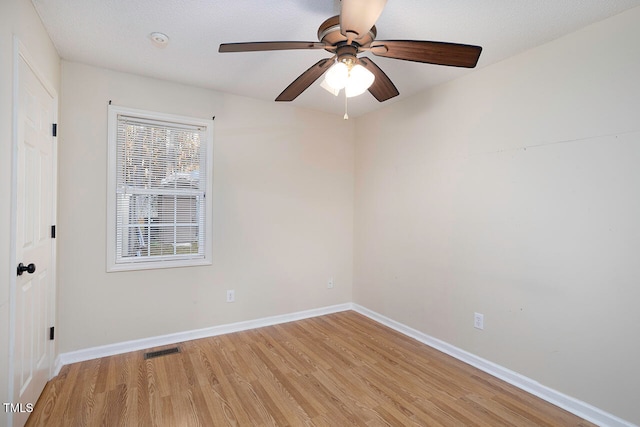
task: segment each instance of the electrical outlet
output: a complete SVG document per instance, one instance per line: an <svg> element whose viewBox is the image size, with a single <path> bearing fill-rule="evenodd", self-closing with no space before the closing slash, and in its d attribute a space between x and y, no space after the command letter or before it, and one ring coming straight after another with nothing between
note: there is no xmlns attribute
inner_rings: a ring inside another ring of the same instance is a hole
<svg viewBox="0 0 640 427"><path fill-rule="evenodd" d="M327 287L328 289L332 289L334 286L334 280L335 279L331 278L329 279L328 279L327 283Z"/></svg>
<svg viewBox="0 0 640 427"><path fill-rule="evenodd" d="M235 302L235 291L233 290L227 290L227 293L226 302L231 303L231 302Z"/></svg>
<svg viewBox="0 0 640 427"><path fill-rule="evenodd" d="M484 315L480 313L475 312L474 315L474 327L478 329L483 330L484 328Z"/></svg>

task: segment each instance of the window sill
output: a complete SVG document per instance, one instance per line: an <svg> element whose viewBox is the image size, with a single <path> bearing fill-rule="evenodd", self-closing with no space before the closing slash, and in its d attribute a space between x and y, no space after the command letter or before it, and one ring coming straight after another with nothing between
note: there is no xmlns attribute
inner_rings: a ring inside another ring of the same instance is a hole
<svg viewBox="0 0 640 427"><path fill-rule="evenodd" d="M173 260L169 261L167 260L120 263L111 263L107 265L107 273L125 271L148 270L157 269L176 268L198 266L212 265L211 260L205 258L203 259L195 259Z"/></svg>

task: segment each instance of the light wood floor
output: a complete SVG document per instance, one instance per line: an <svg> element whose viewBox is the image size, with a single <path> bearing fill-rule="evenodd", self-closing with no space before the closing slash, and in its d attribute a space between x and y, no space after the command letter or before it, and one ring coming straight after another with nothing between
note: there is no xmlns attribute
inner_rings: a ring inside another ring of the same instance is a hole
<svg viewBox="0 0 640 427"><path fill-rule="evenodd" d="M589 423L501 381L354 312L348 311L300 321L204 339L180 343L181 352L144 361L142 351L98 359L65 366L57 377L49 382L28 421L27 426L260 426L264 425L287 426L311 425L324 426L364 425L479 426L594 426Z"/></svg>

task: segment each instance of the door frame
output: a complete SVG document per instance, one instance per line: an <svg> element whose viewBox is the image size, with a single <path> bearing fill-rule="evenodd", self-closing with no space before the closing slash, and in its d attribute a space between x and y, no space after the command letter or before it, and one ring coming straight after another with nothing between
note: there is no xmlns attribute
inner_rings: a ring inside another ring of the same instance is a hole
<svg viewBox="0 0 640 427"><path fill-rule="evenodd" d="M40 70L34 57L31 56L25 46L15 34L13 40L13 77L12 100L12 156L10 210L10 246L9 315L9 351L8 392L9 402L14 402L15 396L14 384L15 368L16 294L16 278L15 269L17 265L16 244L17 204L18 128L18 113L20 81L19 64L22 59L52 98L53 102L53 124L58 122L58 95L54 87L47 78ZM57 296L56 277L56 245L53 239L51 246L51 293L48 300L51 326L55 326L56 320ZM58 180L57 165L58 145L57 136L52 136L52 207L52 225L57 224L57 186ZM49 351L50 357L48 379L50 380L55 370L55 359L57 358L55 341L49 341ZM8 411L8 426L13 426L13 413Z"/></svg>

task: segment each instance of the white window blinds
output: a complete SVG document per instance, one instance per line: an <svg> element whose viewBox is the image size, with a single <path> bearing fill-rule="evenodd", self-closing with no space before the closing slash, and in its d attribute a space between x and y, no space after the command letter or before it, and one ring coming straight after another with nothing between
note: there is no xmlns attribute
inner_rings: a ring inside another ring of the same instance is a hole
<svg viewBox="0 0 640 427"><path fill-rule="evenodd" d="M195 260L205 258L207 213L206 190L207 131L206 126L152 119L117 113L115 139L115 264L122 264L144 262L158 262L176 260Z"/></svg>

